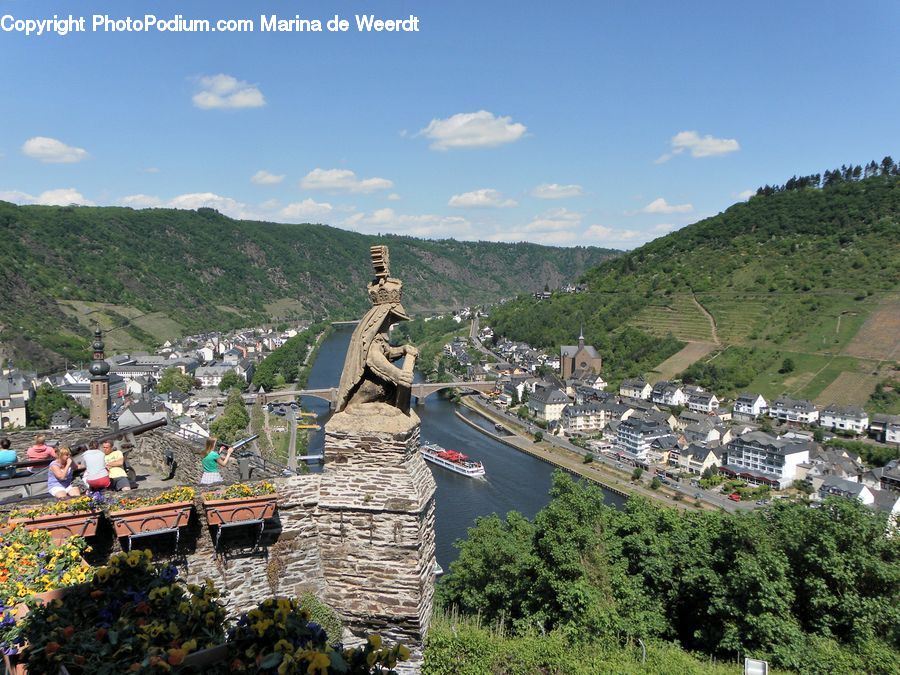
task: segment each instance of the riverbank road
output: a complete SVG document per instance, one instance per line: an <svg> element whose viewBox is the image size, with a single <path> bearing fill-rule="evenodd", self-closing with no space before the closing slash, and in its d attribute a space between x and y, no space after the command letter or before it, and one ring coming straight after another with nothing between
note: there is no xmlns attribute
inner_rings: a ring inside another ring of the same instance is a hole
<svg viewBox="0 0 900 675"><path fill-rule="evenodd" d="M544 459L569 471L595 481L616 491L640 496L685 509L712 509L721 508L729 511L746 510L752 508L751 504L731 502L725 496L678 483L652 490L644 483L631 481L632 467L622 463L613 457L594 454L594 460L586 465L583 458L590 452L564 439L550 434L544 434L544 440L538 443L533 442L534 426L503 409L496 407L474 395L462 399L466 406L495 423L501 424L510 434L501 438L504 442L531 455ZM677 494L683 495L681 499L674 499Z"/></svg>

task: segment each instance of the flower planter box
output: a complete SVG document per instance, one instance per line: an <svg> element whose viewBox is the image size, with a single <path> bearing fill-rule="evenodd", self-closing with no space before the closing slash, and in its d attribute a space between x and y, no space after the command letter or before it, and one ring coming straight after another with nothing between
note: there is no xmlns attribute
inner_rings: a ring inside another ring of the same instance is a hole
<svg viewBox="0 0 900 675"><path fill-rule="evenodd" d="M88 537L95 535L102 513L98 511L78 511L66 513L42 515L31 518L14 518L9 520L9 525L13 527L20 525L29 530L47 530L53 538L60 540L75 536Z"/></svg>
<svg viewBox="0 0 900 675"><path fill-rule="evenodd" d="M121 537L132 536L164 530L169 531L184 527L188 524L194 502L184 501L142 507L129 510L110 511L108 515L115 529L116 536Z"/></svg>
<svg viewBox="0 0 900 675"><path fill-rule="evenodd" d="M207 499L204 494L204 505L209 526L221 526L246 521L258 521L271 518L274 514L276 506L276 494L246 497L227 499Z"/></svg>

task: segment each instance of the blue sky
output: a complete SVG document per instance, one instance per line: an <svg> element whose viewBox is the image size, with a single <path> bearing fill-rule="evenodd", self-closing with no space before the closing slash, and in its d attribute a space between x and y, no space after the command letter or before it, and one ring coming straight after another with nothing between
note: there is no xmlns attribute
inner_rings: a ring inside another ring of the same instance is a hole
<svg viewBox="0 0 900 675"><path fill-rule="evenodd" d="M335 0L329 2L83 1L0 0L0 16L25 19L74 14L91 26L92 15L200 19L248 18L255 23L256 33L93 32L31 36L0 30L3 100L0 110L0 198L20 203L72 203L190 208L211 206L231 216L286 222L319 222L362 232L630 248L726 208L760 185L841 165L900 155L900 53L897 48L900 2L570 2ZM261 33L260 14L292 18L299 12L302 18L326 20L338 13L352 24L347 33ZM418 16L419 32L359 33L353 15L370 13L382 18Z"/></svg>

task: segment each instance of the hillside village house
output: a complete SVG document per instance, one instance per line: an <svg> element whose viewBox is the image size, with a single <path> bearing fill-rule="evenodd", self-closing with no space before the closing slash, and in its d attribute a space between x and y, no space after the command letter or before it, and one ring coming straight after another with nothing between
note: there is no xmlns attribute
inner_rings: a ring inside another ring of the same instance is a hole
<svg viewBox="0 0 900 675"><path fill-rule="evenodd" d="M656 383L652 388L650 400L654 403L669 406L684 406L687 400L685 393L681 386L668 381L663 380Z"/></svg>
<svg viewBox="0 0 900 675"><path fill-rule="evenodd" d="M687 405L689 409L696 412L709 413L713 413L718 410L719 404L719 399L712 393L697 387L685 387L685 394L687 397Z"/></svg>
<svg viewBox="0 0 900 675"><path fill-rule="evenodd" d="M537 385L530 397L527 404L529 412L537 419L549 422L554 422L561 418L563 409L570 403L569 399L562 391L555 387Z"/></svg>
<svg viewBox="0 0 900 675"><path fill-rule="evenodd" d="M560 352L560 358L561 378L565 380L577 375L580 379L586 377L588 373L599 374L602 366L602 359L593 346L585 345L585 339L582 332L578 338L578 344L562 346Z"/></svg>
<svg viewBox="0 0 900 675"><path fill-rule="evenodd" d="M817 482L821 483L817 486L813 482L813 486L816 490L815 494L818 499L824 499L830 496L838 496L851 499L855 499L864 505L869 506L874 506L875 502L875 497L872 491L865 485L858 482L849 480L836 476L828 476Z"/></svg>
<svg viewBox="0 0 900 675"><path fill-rule="evenodd" d="M805 400L797 400L786 397L780 397L773 403L768 412L769 417L775 418L782 422L800 424L811 424L815 422L819 419L819 413L818 409L812 402Z"/></svg>
<svg viewBox="0 0 900 675"><path fill-rule="evenodd" d="M735 401L733 408L733 413L736 418L744 420L754 420L764 415L768 412L768 403L762 395L758 394L745 392L740 394Z"/></svg>
<svg viewBox="0 0 900 675"><path fill-rule="evenodd" d="M225 374L234 370L233 366L222 364L216 364L197 368L195 372L195 377L200 381L202 386L206 388L217 387L221 382Z"/></svg>
<svg viewBox="0 0 900 675"><path fill-rule="evenodd" d="M625 379L621 384L619 390L620 395L624 397L646 400L649 400L652 390L651 385L640 377L632 379Z"/></svg>
<svg viewBox="0 0 900 675"><path fill-rule="evenodd" d="M765 484L777 489L787 488L798 476L798 465L809 461L811 451L815 450L816 444L810 441L778 438L764 432L754 431L734 439L725 446L720 472L745 480L752 484Z"/></svg>
<svg viewBox="0 0 900 675"><path fill-rule="evenodd" d="M861 407L852 405L844 406L833 404L823 409L820 415L819 423L820 427L831 429L835 431L849 431L858 435L864 434L869 426L869 416Z"/></svg>
<svg viewBox="0 0 900 675"><path fill-rule="evenodd" d="M670 435L672 430L666 424L653 420L649 420L641 416L634 415L623 420L618 425L616 431L616 444L618 448L626 457L645 463L649 460L648 454L654 441Z"/></svg>
<svg viewBox="0 0 900 675"><path fill-rule="evenodd" d="M8 429L14 427L24 428L26 424L26 402L30 397L30 386L21 376L7 371L0 379L0 429Z"/></svg>
<svg viewBox="0 0 900 675"><path fill-rule="evenodd" d="M721 462L719 455L721 448L712 447L697 443L692 443L678 453L669 456L675 458L674 464L680 469L686 470L693 474L701 474L708 469L720 466Z"/></svg>
<svg viewBox="0 0 900 675"><path fill-rule="evenodd" d="M871 416L868 430L869 436L879 441L889 443L900 444L900 415L892 415L880 413L876 413Z"/></svg>

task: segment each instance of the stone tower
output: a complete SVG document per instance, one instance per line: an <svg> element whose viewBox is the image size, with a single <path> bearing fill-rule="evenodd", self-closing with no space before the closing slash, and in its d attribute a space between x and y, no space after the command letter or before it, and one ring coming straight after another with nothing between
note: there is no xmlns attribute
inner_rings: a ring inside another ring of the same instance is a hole
<svg viewBox="0 0 900 675"><path fill-rule="evenodd" d="M92 348L93 352L93 360L90 367L91 383L90 426L96 428L108 428L109 390L108 377L109 365L105 360L104 345L99 327L95 330Z"/></svg>

